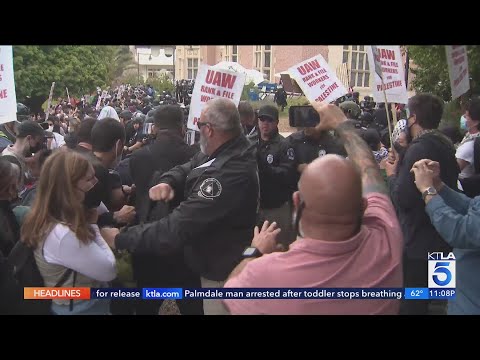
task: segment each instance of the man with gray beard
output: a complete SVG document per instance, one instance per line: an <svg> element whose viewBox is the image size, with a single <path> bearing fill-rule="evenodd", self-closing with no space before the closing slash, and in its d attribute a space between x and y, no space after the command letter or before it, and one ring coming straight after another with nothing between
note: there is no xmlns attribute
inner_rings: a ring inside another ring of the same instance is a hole
<svg viewBox="0 0 480 360"><path fill-rule="evenodd" d="M169 201L175 198L175 193L183 193L183 201L167 216L158 221L132 227L121 233L115 229L103 229L102 234L111 247L137 253L156 253L160 255L166 255L183 248L186 264L201 277L202 287L213 288L222 287L229 274L241 260L244 249L250 244L259 204L259 185L257 165L254 146L250 144L243 133L237 108L233 102L223 97L208 101L197 124L200 131L200 144L201 152L194 156L190 162L176 167L164 174L159 180L159 184L150 189L149 196L154 201ZM227 314L219 300L204 300L204 314Z"/></svg>

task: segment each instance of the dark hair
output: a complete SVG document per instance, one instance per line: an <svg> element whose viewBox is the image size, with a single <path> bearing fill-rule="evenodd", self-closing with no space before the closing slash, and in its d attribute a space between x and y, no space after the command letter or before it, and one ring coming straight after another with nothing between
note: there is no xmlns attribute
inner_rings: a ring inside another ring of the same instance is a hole
<svg viewBox="0 0 480 360"><path fill-rule="evenodd" d="M442 117L443 113L443 101L438 97L434 95L430 94L418 94L409 99L408 106L411 115L416 115L416 119L419 125L424 129L437 129Z"/></svg>
<svg viewBox="0 0 480 360"><path fill-rule="evenodd" d="M125 141L125 129L123 125L117 120L112 118L103 118L105 119L97 120L92 129L91 136L91 142L93 151L104 152L109 152L115 145L119 139L123 144Z"/></svg>
<svg viewBox="0 0 480 360"><path fill-rule="evenodd" d="M472 98L469 102L466 108L466 111L468 111L469 115L473 121L480 121L480 98L476 97L478 98ZM477 129L480 130L480 122L477 126Z"/></svg>
<svg viewBox="0 0 480 360"><path fill-rule="evenodd" d="M380 136L379 132L375 129L366 129L361 132L361 136L371 149L372 151L376 151L378 150L378 146L380 143Z"/></svg>
<svg viewBox="0 0 480 360"><path fill-rule="evenodd" d="M52 150L44 149L42 149L35 154L35 158L39 159L38 160L39 167L41 168L45 162L48 157L52 154Z"/></svg>
<svg viewBox="0 0 480 360"><path fill-rule="evenodd" d="M0 156L0 159L2 159L9 162L9 163L17 165L20 171L19 178L18 180L21 181L22 177L24 176L22 173L22 167L19 160L15 156L11 155L2 155L4 156ZM3 178L4 175L10 174L0 171L0 175L1 173Z"/></svg>
<svg viewBox="0 0 480 360"><path fill-rule="evenodd" d="M153 117L155 126L159 129L181 129L183 125L184 114L182 109L177 105L165 105L167 106L162 106L157 109L153 113Z"/></svg>
<svg viewBox="0 0 480 360"><path fill-rule="evenodd" d="M238 110L241 117L254 117L255 115L254 109L253 108L251 104L247 101L241 101L238 106Z"/></svg>
<svg viewBox="0 0 480 360"><path fill-rule="evenodd" d="M78 142L82 142L86 143L91 144L91 135L92 129L96 122L96 119L90 117L86 117L81 123L76 133L76 136L78 140Z"/></svg>

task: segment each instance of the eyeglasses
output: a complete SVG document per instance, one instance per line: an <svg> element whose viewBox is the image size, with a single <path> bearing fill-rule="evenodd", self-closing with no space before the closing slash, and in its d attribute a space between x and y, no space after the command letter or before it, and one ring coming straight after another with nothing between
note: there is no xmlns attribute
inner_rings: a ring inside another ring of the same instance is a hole
<svg viewBox="0 0 480 360"><path fill-rule="evenodd" d="M203 126L207 125L212 126L212 124L208 122L203 122L197 121L197 125L199 129Z"/></svg>

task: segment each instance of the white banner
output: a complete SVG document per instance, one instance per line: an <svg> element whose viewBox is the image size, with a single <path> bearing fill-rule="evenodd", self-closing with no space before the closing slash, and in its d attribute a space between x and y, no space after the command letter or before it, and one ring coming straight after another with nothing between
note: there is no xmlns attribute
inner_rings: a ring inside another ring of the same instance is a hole
<svg viewBox="0 0 480 360"><path fill-rule="evenodd" d="M292 67L288 70L291 75L296 81L309 101L312 102L329 103L334 101L348 92L342 83L337 77L335 73L330 69L323 57L319 54Z"/></svg>
<svg viewBox="0 0 480 360"><path fill-rule="evenodd" d="M452 99L456 99L465 93L470 89L469 74L467 52L467 47L463 45L464 46L446 46L446 51L452 95Z"/></svg>
<svg viewBox="0 0 480 360"><path fill-rule="evenodd" d="M399 46L384 46L378 45L376 48L376 54L373 53L371 45L366 47L370 72L370 76L374 76L373 84L371 88L375 102L385 102L385 97L383 91L385 89L388 103L393 103L408 104L408 98L405 80L403 59L402 58L400 48ZM382 88L382 80L380 76L375 70L375 64L374 55L376 56L377 63L380 64L383 77L383 84L384 88Z"/></svg>
<svg viewBox="0 0 480 360"><path fill-rule="evenodd" d="M13 64L13 50L12 46L0 46L0 124L17 120L16 111L17 113L17 106L15 88Z"/></svg>
<svg viewBox="0 0 480 360"><path fill-rule="evenodd" d="M197 123L200 119L201 113L206 103L211 99L222 97L230 99L238 106L245 83L245 74L224 70L216 69L210 66L202 64L199 69L192 94L189 114L187 128L198 131Z"/></svg>

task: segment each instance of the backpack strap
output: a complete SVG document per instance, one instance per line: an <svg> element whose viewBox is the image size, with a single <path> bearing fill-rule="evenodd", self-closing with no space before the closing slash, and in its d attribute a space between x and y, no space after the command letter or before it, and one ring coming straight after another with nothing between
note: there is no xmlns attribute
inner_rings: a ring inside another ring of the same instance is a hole
<svg viewBox="0 0 480 360"><path fill-rule="evenodd" d="M476 137L474 141L474 169L476 174L479 174L480 172L480 137Z"/></svg>

